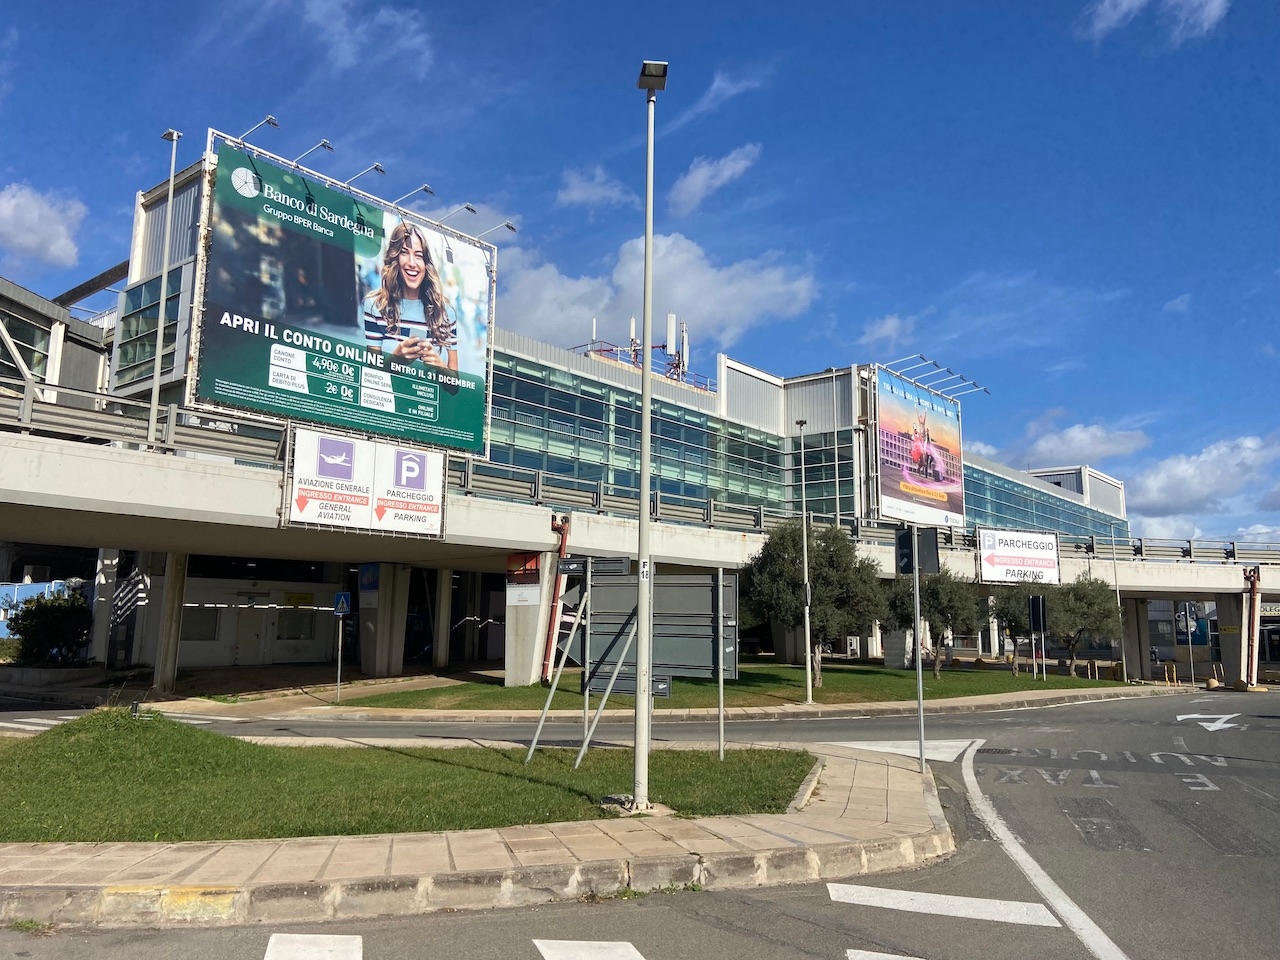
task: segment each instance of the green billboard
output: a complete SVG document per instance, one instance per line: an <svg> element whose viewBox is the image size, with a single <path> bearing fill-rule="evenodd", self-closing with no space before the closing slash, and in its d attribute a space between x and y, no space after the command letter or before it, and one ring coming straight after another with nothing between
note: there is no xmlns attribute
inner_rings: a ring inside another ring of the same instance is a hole
<svg viewBox="0 0 1280 960"><path fill-rule="evenodd" d="M203 402L472 452L484 452L491 323L491 247L402 217L390 206L365 201L221 141L212 196L209 246L194 396Z"/></svg>

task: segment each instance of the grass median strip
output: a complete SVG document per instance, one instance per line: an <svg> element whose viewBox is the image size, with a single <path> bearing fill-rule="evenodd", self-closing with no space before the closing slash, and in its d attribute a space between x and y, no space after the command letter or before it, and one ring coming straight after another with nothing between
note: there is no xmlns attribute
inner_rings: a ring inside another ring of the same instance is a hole
<svg viewBox="0 0 1280 960"><path fill-rule="evenodd" d="M546 688L539 686L506 688L497 683L471 682L427 689L376 694L343 701L343 705L411 709L500 710L540 710L546 701ZM823 662L823 687L813 690L815 702L829 704L851 704L915 699L915 671L889 669L876 666ZM1051 689L1073 689L1118 685L1111 682L1051 675L1043 682L1025 671L1015 678L1003 664L986 670L947 669L936 682L927 670L924 680L925 699L932 699ZM725 683L725 700L728 707L780 706L805 702L804 666L769 664L742 664L738 680ZM678 678L672 681L672 697L655 701L656 709L714 708L718 699L715 681ZM565 676L551 706L555 709L583 709L579 675ZM610 696L609 708L632 709L633 697ZM592 696L593 710L600 697Z"/></svg>
<svg viewBox="0 0 1280 960"><path fill-rule="evenodd" d="M606 795L631 792L633 759L630 750L591 750L578 771L571 769L576 750L540 750L526 767L522 751L480 749L284 748L245 743L152 715L136 720L123 710L101 710L26 740L0 742L0 842L222 840L441 831L608 818L598 802ZM650 797L688 816L784 812L814 760L805 752L734 750L720 763L712 752L654 751L650 758Z"/></svg>

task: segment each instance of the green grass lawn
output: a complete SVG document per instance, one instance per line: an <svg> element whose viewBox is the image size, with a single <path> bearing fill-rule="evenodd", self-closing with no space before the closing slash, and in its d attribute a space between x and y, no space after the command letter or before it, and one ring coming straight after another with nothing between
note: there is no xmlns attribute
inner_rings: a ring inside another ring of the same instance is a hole
<svg viewBox="0 0 1280 960"><path fill-rule="evenodd" d="M484 710L542 709L548 690L542 686L503 688L496 680L491 683L475 682L414 691L391 692L344 700L344 705L397 708ZM888 669L872 665L823 662L823 686L814 690L815 702L831 704L860 703L915 699L915 671ZM1042 689L1072 689L1116 685L1111 681L1095 681L1051 674L1047 681L1033 680L1025 669L1015 678L1004 664L984 670L966 669L944 670L940 680L935 681L927 667L923 685L926 700ZM738 680L725 683L725 703L731 707L765 706L803 703L805 694L804 666L759 663L741 665ZM715 681L674 679L671 698L654 700L657 708L681 708L716 707L717 693ZM582 709L579 675L564 676L552 704L553 709ZM633 697L610 696L610 708L632 709Z"/></svg>
<svg viewBox="0 0 1280 960"><path fill-rule="evenodd" d="M152 715L152 719L136 720L123 710L101 710L26 740L0 740L0 842L217 840L436 831L606 818L598 802L605 796L632 790L632 751L591 750L578 771L571 769L576 750L540 750L526 767L523 751L479 749L282 748L245 743ZM721 764L714 753L657 750L650 754L650 798L689 816L783 812L814 763L806 752L730 750Z"/></svg>

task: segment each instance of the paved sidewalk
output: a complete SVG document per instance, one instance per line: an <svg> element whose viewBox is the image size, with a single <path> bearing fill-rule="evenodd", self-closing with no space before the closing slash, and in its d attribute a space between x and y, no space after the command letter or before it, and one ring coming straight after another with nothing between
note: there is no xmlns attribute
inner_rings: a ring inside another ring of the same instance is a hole
<svg viewBox="0 0 1280 960"><path fill-rule="evenodd" d="M614 895L625 889L649 891L696 884L710 890L818 881L916 866L952 853L955 847L930 774L921 777L915 760L836 745L805 745L816 757L815 769L786 814L685 819L655 816L428 834L194 843L78 843L0 844L0 924L21 920L100 925L223 924L416 914L440 910L485 908Z"/></svg>

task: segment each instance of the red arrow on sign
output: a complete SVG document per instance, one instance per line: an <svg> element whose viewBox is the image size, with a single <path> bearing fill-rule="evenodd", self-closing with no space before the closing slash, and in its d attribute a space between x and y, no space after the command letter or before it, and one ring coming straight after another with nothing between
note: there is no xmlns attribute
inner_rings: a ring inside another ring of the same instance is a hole
<svg viewBox="0 0 1280 960"><path fill-rule="evenodd" d="M304 510L308 502L308 498L304 495L300 495L296 498L295 502L300 512Z"/></svg>
<svg viewBox="0 0 1280 960"><path fill-rule="evenodd" d="M375 513L379 521L384 518L383 517L386 511L386 508L380 504L375 508Z"/></svg>

